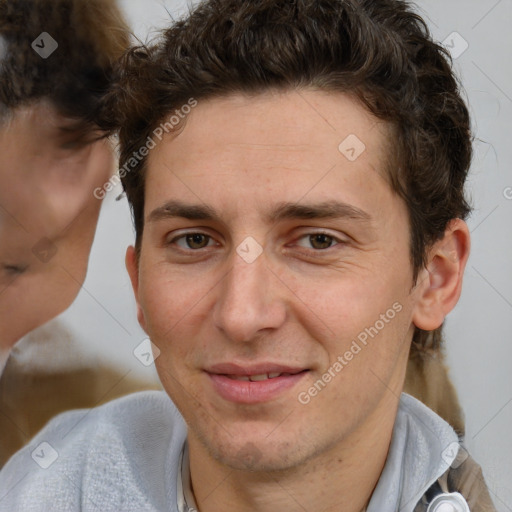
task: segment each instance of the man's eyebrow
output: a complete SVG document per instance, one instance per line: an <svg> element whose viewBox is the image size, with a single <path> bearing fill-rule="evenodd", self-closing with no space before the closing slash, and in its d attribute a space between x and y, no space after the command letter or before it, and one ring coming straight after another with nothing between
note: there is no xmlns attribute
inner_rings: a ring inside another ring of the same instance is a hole
<svg viewBox="0 0 512 512"><path fill-rule="evenodd" d="M192 204L188 204L178 200L171 200L153 210L147 217L147 222L154 222L159 220L177 217L193 220L205 220L220 221L220 218L217 214L214 209L206 205Z"/></svg>
<svg viewBox="0 0 512 512"><path fill-rule="evenodd" d="M347 218L358 221L371 222L372 218L370 214L359 208L341 201L331 200L315 204L289 203L282 203L270 213L267 219L270 223L285 219L324 219Z"/></svg>
<svg viewBox="0 0 512 512"><path fill-rule="evenodd" d="M290 219L312 219L347 218L352 220L366 222L368 223L372 221L371 215L359 208L344 202L331 200L315 204L309 204L291 203L287 202L278 204L265 218L266 222L270 224L281 220ZM220 215L211 206L196 204L188 204L178 200L171 200L153 210L147 217L147 222L154 222L159 220L177 217L184 218L190 220L204 220L221 222Z"/></svg>

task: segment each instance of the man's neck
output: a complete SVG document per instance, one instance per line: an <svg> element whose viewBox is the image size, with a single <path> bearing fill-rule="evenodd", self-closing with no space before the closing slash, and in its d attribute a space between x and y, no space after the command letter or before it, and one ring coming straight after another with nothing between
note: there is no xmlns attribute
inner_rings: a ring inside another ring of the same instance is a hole
<svg viewBox="0 0 512 512"><path fill-rule="evenodd" d="M339 443L315 457L292 469L274 472L254 472L229 468L209 456L200 442L189 435L190 457L192 485L199 512L215 512L219 510L236 510L240 512L261 512L318 510L324 512L361 512L366 508L386 461L399 400L388 396L362 425Z"/></svg>

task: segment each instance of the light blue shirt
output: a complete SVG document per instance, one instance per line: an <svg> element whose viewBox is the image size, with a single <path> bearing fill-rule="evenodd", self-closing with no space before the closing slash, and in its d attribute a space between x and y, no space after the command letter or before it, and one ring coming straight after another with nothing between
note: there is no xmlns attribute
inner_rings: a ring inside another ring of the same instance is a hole
<svg viewBox="0 0 512 512"><path fill-rule="evenodd" d="M165 392L149 391L127 396L94 409L67 412L55 418L25 447L12 457L0 473L0 512L65 512L69 511L136 512L187 512L195 506L191 495L188 477L188 458L181 464L187 431L185 422ZM409 395L402 394L386 463L366 512L413 512L416 505L427 490L450 466L458 452L458 438L452 428L431 410ZM453 511L467 512L464 503Z"/></svg>

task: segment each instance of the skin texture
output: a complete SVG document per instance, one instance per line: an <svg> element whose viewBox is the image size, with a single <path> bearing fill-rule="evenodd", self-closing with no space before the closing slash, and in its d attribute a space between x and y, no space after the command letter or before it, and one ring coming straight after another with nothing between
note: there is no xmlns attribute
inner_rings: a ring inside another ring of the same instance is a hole
<svg viewBox="0 0 512 512"><path fill-rule="evenodd" d="M139 261L133 247L128 249L126 261L136 296L140 323L162 353L155 361L162 383L188 423L192 485L201 512L229 509L244 511L310 510L359 512L367 504L385 462L405 373L414 324L424 329L436 329L458 300L469 249L469 233L463 220L452 221L443 240L432 248L428 264L413 287L406 205L392 191L384 177L388 151L393 150L387 128L350 97L340 93L300 90L251 96L235 95L199 102L179 134L166 137L149 155L146 180L145 225ZM236 363L242 368L270 362L307 370L293 386L260 403L234 403L219 395L207 370L218 363ZM367 213L369 218L288 218L270 221L266 216L283 202L314 205L328 201L342 201ZM402 309L305 405L298 400L298 394L309 389L350 348L353 340L397 303ZM213 208L219 219L188 219L166 215L161 206L172 200ZM355 134L367 147L355 161L348 160L337 148L349 134ZM237 253L237 248L250 235L260 244L264 252L250 264ZM190 243L183 235L202 232ZM321 232L333 238L310 237Z"/></svg>
<svg viewBox="0 0 512 512"><path fill-rule="evenodd" d="M0 168L0 323L1 329L0 348L5 355L18 339L62 312L73 302L85 278L87 265L101 204L93 195L94 188L103 185L113 171L113 153L109 142L98 138L99 134L90 130L84 133L71 129L76 121L62 117L49 103L42 101L32 105L20 108L0 125L0 146L3 164Z"/></svg>

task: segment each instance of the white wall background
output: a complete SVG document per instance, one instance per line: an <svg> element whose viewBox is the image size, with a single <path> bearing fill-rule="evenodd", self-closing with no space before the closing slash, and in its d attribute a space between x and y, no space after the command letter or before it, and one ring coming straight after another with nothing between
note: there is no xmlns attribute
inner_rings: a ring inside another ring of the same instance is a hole
<svg viewBox="0 0 512 512"><path fill-rule="evenodd" d="M472 234L472 252L466 273L462 299L447 320L448 355L453 377L466 413L468 449L482 466L496 505L500 512L512 511L512 173L512 67L511 62L512 40L512 0L418 0L420 11L427 20L436 39L442 41L455 30L467 42L468 48L455 61L457 70L462 79L472 112L476 137L474 160L468 189L475 209L469 223ZM82 342L84 352L95 353L133 375L155 379L154 369L142 366L131 352L146 337L135 320L135 307L128 278L124 268L125 247L134 240L126 200L115 201L118 190L108 194L104 203L87 279L78 299L61 318L72 327ZM144 41L150 32L169 23L170 13L175 17L187 11L187 1L139 0L121 0L136 35ZM455 50L463 49L462 40L455 40Z"/></svg>

